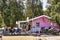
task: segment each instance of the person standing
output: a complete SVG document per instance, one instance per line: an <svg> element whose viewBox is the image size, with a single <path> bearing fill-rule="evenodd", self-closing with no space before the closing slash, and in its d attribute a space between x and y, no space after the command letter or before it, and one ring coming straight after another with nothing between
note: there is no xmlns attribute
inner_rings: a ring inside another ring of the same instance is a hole
<svg viewBox="0 0 60 40"><path fill-rule="evenodd" d="M21 33L21 29L18 27L16 32L19 33Z"/></svg>
<svg viewBox="0 0 60 40"><path fill-rule="evenodd" d="M28 27L28 31L31 30L31 25L29 23Z"/></svg>

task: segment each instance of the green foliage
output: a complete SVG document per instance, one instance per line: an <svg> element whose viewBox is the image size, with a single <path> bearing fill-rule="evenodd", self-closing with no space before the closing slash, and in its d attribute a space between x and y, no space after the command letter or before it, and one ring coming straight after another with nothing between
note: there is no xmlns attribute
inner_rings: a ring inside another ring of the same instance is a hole
<svg viewBox="0 0 60 40"><path fill-rule="evenodd" d="M15 1L17 0L9 0L7 4L7 0L0 0L0 7L1 5L0 10L2 13L1 13L3 20L4 18L4 24L5 22L6 26L10 27L8 26L15 26L16 25L16 21L21 20L22 20L23 16L23 12L21 12L23 9L22 5L20 5L20 2Z"/></svg>
<svg viewBox="0 0 60 40"><path fill-rule="evenodd" d="M51 1L51 5L48 9L48 10L45 11L46 14L52 17L53 21L54 19L59 26L60 24L60 0L49 0Z"/></svg>
<svg viewBox="0 0 60 40"><path fill-rule="evenodd" d="M0 13L0 26L2 23L2 18Z"/></svg>
<svg viewBox="0 0 60 40"><path fill-rule="evenodd" d="M24 6L23 3L20 1L17 2L17 0L0 0L0 11L1 13L0 14L1 14L1 19L2 19L2 21L0 21L0 22L2 25L5 25L9 27L9 26L16 26L16 21L20 21L20 20L26 20L26 17L33 18L33 17L40 16L40 15L43 15L42 4L40 0L31 0L31 3L30 0L27 1L26 8L24 8ZM23 9L26 9L26 12L25 13L23 12ZM36 3L35 2L36 2ZM21 4L22 4L22 5ZM24 13L24 14L23 14ZM2 23L1 22L2 22Z"/></svg>
<svg viewBox="0 0 60 40"><path fill-rule="evenodd" d="M32 18L38 16L43 15L42 4L40 0L30 0L32 1L28 0L27 3L26 8L27 6L26 10L27 10L26 14L28 15L24 15L29 17Z"/></svg>

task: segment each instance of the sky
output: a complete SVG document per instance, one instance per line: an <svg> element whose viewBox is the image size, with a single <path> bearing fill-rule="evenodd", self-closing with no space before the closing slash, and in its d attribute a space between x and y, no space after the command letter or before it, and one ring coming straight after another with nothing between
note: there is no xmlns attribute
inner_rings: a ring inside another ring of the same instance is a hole
<svg viewBox="0 0 60 40"><path fill-rule="evenodd" d="M47 0L41 0L43 3L43 10L46 10Z"/></svg>

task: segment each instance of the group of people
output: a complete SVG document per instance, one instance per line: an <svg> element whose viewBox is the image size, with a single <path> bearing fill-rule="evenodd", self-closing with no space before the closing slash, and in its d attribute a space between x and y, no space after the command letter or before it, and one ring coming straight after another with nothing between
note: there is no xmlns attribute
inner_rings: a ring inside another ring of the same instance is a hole
<svg viewBox="0 0 60 40"><path fill-rule="evenodd" d="M9 27L5 28L5 32L8 34L20 34L22 32L28 33L29 29L30 31L31 26L29 24L29 27L27 27L23 25L22 27L16 27L18 28L13 27Z"/></svg>
<svg viewBox="0 0 60 40"><path fill-rule="evenodd" d="M20 28L16 28L16 29L13 27L8 27L7 29L6 27L6 32L9 34L16 34L21 32L21 29Z"/></svg>
<svg viewBox="0 0 60 40"><path fill-rule="evenodd" d="M44 28L46 27L39 28L41 27L31 27L30 24L27 30L25 25L24 27L23 25L22 29L18 27L18 28L15 29L14 27L6 28L6 32L9 34L20 34L22 31L20 30L24 30L23 31L23 32L28 33L49 33L47 32L53 29L50 27L47 29Z"/></svg>

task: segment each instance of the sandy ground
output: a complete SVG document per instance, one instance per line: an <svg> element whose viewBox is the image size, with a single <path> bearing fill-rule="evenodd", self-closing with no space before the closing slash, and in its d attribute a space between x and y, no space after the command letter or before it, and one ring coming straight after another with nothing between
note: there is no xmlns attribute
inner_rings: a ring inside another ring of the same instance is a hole
<svg viewBox="0 0 60 40"><path fill-rule="evenodd" d="M2 40L37 40L35 37L29 36L3 36Z"/></svg>
<svg viewBox="0 0 60 40"><path fill-rule="evenodd" d="M30 36L4 36L3 35L2 40L36 40L40 39L45 40L60 40L60 36L51 36L43 37L45 36L40 37L36 37Z"/></svg>

